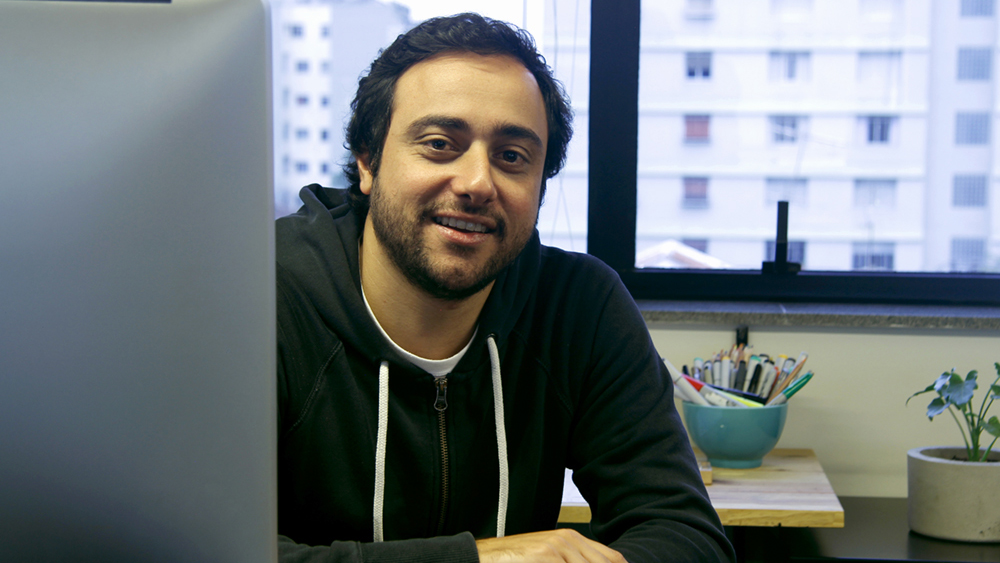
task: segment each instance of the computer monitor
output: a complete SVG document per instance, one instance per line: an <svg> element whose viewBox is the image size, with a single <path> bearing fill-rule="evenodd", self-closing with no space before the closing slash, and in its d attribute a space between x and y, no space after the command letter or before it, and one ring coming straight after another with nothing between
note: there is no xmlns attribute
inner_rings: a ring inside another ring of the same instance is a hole
<svg viewBox="0 0 1000 563"><path fill-rule="evenodd" d="M273 216L268 8L261 0L84 1L0 0L0 561L265 562L276 560L276 482Z"/></svg>

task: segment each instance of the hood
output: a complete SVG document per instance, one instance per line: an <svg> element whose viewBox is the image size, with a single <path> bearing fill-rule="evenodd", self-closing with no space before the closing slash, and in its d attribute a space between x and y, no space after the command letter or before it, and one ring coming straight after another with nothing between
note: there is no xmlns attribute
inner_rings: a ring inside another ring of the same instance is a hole
<svg viewBox="0 0 1000 563"><path fill-rule="evenodd" d="M308 294L325 321L344 343L353 347L376 364L384 360L397 364L408 365L383 338L378 328L369 316L361 295L359 269L358 244L364 222L356 216L347 201L347 190L328 188L313 184L303 188L299 193L304 205L295 213L277 220L276 229L278 268L282 270ZM502 351L507 338L531 298L537 282L541 249L537 229L523 251L498 277L480 315L478 332L469 351L456 368L456 372L470 370L489 362L485 340L492 333Z"/></svg>

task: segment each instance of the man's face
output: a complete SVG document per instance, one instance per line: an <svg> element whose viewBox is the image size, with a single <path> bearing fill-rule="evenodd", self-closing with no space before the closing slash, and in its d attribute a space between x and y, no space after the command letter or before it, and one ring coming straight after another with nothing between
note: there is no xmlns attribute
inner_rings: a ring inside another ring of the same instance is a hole
<svg viewBox="0 0 1000 563"><path fill-rule="evenodd" d="M537 219L548 130L544 103L534 77L520 62L508 56L483 56L470 53L445 53L420 62L401 75L395 87L393 112L377 176L373 178L366 155L358 159L362 192L370 195L369 219L379 246L411 282L437 298L463 299L487 287L504 267L514 260L530 238Z"/></svg>

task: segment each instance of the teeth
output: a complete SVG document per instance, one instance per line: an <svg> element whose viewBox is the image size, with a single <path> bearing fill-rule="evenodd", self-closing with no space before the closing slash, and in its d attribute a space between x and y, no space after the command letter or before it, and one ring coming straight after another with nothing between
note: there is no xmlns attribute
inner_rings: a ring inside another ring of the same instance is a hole
<svg viewBox="0 0 1000 563"><path fill-rule="evenodd" d="M485 233L487 229L481 224L460 220L453 218L447 217L445 218L436 218L435 221L440 224L456 229L468 231Z"/></svg>

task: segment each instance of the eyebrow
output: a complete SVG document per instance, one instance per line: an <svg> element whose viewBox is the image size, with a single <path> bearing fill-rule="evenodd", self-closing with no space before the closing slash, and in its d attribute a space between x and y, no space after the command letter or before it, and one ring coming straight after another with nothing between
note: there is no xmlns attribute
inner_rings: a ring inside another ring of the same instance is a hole
<svg viewBox="0 0 1000 563"><path fill-rule="evenodd" d="M429 115L414 122L406 129L411 136L415 136L428 127L439 127L443 129L454 130L462 132L468 132L472 129L468 122L461 118L438 115ZM525 140L535 145L539 148L545 148L539 135L529 128L509 123L503 123L494 128L494 134L503 137Z"/></svg>

